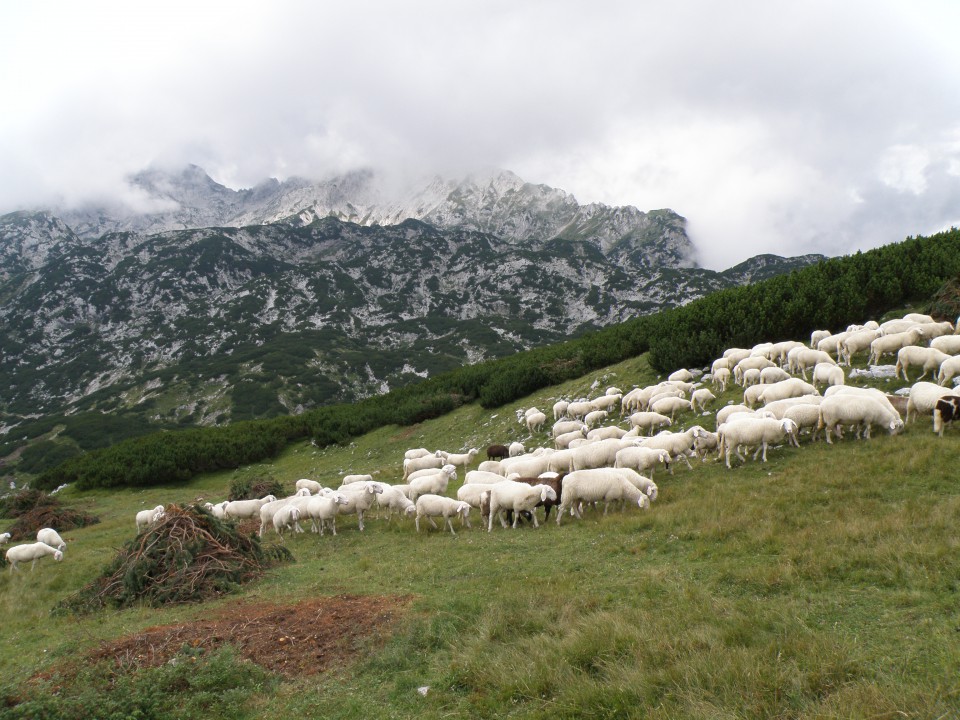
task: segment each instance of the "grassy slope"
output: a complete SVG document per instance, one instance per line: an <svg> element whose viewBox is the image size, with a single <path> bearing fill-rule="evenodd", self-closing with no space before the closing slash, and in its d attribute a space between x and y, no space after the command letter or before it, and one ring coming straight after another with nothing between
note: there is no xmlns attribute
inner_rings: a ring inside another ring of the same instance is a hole
<svg viewBox="0 0 960 720"><path fill-rule="evenodd" d="M318 679L288 684L256 702L256 715L347 717L435 716L474 717L599 717L619 715L650 717L937 717L960 709L960 557L956 530L960 501L954 470L960 460L955 430L938 441L925 418L899 437L771 450L769 462L728 470L715 463L655 476L662 492L650 511L574 520L533 530L414 534L411 523L372 522L363 534L345 517L338 537L299 536L288 542L298 560L246 590L244 597L281 601L346 592L412 594L416 601L386 647L370 647L359 662ZM49 607L95 575L132 531L134 511L160 503L222 497L232 474L220 472L183 487L66 496L103 516L103 524L68 533L67 559L60 565L0 578L0 675L13 684L106 638L207 614L212 605L105 613L80 620L49 616ZM654 380L642 357L492 412L473 405L413 428L384 428L344 448L293 447L274 463L238 470L287 480L310 476L332 485L339 474L374 470L386 481L396 481L403 450L423 445L454 450L524 437L513 410L534 404L548 411L554 397L588 395L591 381L628 387ZM426 684L432 689L424 698L415 689Z"/></svg>

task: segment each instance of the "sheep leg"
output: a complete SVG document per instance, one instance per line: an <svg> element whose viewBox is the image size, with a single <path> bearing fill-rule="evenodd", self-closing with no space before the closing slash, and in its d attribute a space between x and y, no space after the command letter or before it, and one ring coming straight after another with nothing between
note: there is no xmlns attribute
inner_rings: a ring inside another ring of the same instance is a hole
<svg viewBox="0 0 960 720"><path fill-rule="evenodd" d="M433 518L434 517L432 517L428 515L427 518L433 528L434 529L438 529L438 527Z"/></svg>
<svg viewBox="0 0 960 720"><path fill-rule="evenodd" d="M535 508L531 513L534 528L538 528L539 526L537 518Z"/></svg>
<svg viewBox="0 0 960 720"><path fill-rule="evenodd" d="M453 527L452 522L450 517L445 517L446 523L450 530L453 535L456 536L456 534Z"/></svg>
<svg viewBox="0 0 960 720"><path fill-rule="evenodd" d="M358 523L359 529L361 532L364 530L363 517L363 510L358 509L357 513L358 517Z"/></svg>
<svg viewBox="0 0 960 720"><path fill-rule="evenodd" d="M336 533L336 519L335 517L330 519L331 527L332 529L332 533L335 537Z"/></svg>

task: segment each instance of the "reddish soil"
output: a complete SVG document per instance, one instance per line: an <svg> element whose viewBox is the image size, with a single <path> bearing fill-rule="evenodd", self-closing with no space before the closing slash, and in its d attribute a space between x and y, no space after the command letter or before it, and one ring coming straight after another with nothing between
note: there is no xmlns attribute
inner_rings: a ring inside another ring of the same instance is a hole
<svg viewBox="0 0 960 720"><path fill-rule="evenodd" d="M316 674L349 660L364 649L366 638L382 639L388 634L399 614L410 601L409 597L342 595L305 601L290 605L238 603L224 609L215 617L190 623L155 627L105 644L88 656L94 662L113 659L118 667L127 671L158 666L169 661L184 649L211 651L229 643L241 656L269 670L290 677Z"/></svg>

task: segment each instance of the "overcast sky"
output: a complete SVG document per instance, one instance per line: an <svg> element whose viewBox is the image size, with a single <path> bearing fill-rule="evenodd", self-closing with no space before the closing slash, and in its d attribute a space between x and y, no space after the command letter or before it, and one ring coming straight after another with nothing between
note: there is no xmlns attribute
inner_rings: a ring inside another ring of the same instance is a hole
<svg viewBox="0 0 960 720"><path fill-rule="evenodd" d="M570 192L580 201L674 210L684 216L706 267L723 268L759 252L843 254L960 224L960 4L954 0L754 2L602 0L497 1L204 2L20 2L0 0L0 212L44 204L127 197L123 177L149 166L194 163L231 188L249 187L268 177L325 178L346 170L369 166L393 177L417 178L429 173L457 175L492 165Z"/></svg>

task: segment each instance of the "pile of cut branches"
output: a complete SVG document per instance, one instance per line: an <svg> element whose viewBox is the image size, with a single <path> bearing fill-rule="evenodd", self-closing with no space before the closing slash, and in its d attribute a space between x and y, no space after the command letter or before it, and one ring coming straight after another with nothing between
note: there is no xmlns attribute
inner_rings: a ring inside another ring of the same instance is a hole
<svg viewBox="0 0 960 720"><path fill-rule="evenodd" d="M943 319L954 321L960 314L960 277L956 277L948 280L943 284L934 297L931 304L930 313L935 319L939 320Z"/></svg>
<svg viewBox="0 0 960 720"><path fill-rule="evenodd" d="M0 514L6 517L16 518L16 522L7 530L11 533L11 540L16 541L33 539L40 528L50 527L62 532L99 523L99 517L82 512L66 506L57 498L41 491L32 489L25 489L4 498L0 510Z"/></svg>
<svg viewBox="0 0 960 720"><path fill-rule="evenodd" d="M228 499L232 501L236 500L257 499L270 495L281 497L288 495L282 483L271 475L238 478L233 479L229 488Z"/></svg>
<svg viewBox="0 0 960 720"><path fill-rule="evenodd" d="M231 524L219 520L200 506L184 507L172 504L166 507L164 517L124 546L100 577L60 604L61 609L78 612L91 611L105 607L125 607L142 601L155 606L171 603L199 602L236 590L242 584L258 577L269 567L279 562L293 560L291 553L282 546L262 547L258 537L242 534Z"/></svg>

